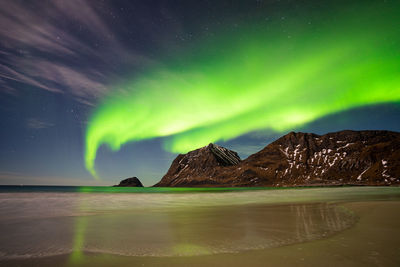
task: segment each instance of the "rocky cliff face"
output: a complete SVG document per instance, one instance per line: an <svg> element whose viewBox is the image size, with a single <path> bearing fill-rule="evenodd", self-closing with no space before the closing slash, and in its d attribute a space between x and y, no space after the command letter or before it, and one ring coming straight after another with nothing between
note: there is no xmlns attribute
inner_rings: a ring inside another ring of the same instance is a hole
<svg viewBox="0 0 400 267"><path fill-rule="evenodd" d="M240 158L236 152L230 150L214 144L209 144L208 146L189 152L186 154L180 154L173 162L167 173L160 182L155 185L160 187L163 186L216 186L220 185L220 181L215 178L225 170L229 170L231 166L234 166L240 163Z"/></svg>
<svg viewBox="0 0 400 267"><path fill-rule="evenodd" d="M400 133L385 131L341 131L320 136L315 134L307 133L290 133L270 144L260 151L241 161L235 152L213 144L177 157L168 172L156 186L288 186L311 185L339 185L343 184L374 185L400 185Z"/></svg>

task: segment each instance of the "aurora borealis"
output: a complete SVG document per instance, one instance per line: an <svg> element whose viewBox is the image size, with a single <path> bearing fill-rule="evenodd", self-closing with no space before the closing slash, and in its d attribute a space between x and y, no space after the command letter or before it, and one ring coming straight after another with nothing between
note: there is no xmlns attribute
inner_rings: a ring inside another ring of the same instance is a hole
<svg viewBox="0 0 400 267"><path fill-rule="evenodd" d="M87 169L96 177L94 165L97 151L101 145L106 144L115 151L127 143L163 137L165 150L175 153L184 153L212 142L229 140L255 130L270 129L279 132L284 132L313 121L327 115L367 105L400 101L400 38L398 26L400 10L399 5L395 5L396 9L380 4L363 6L354 9L334 10L319 15L319 19L311 27L307 17L276 17L263 24L253 25L245 20L235 33L225 33L222 27L216 36L201 39L181 53L165 57L162 65L145 70L126 82L119 84L95 107L87 127L85 161Z"/></svg>

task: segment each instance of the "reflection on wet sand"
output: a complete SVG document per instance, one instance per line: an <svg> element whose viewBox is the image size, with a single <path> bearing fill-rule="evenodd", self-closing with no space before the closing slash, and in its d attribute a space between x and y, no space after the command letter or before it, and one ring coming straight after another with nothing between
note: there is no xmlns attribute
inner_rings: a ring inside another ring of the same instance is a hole
<svg viewBox="0 0 400 267"><path fill-rule="evenodd" d="M70 263L75 264L75 263L79 263L82 259L84 255L85 238L85 234L87 227L87 217L83 216L80 216L75 219L75 227L73 241L72 247L72 251L70 254Z"/></svg>
<svg viewBox="0 0 400 267"><path fill-rule="evenodd" d="M313 239L317 239L349 227L354 221L354 217L337 205L322 204L305 204L272 206L268 205L246 205L186 208L145 211L134 209L130 210L107 212L98 212L93 215L85 215L49 218L37 218L30 220L23 220L0 223L0 230L2 237L0 244L0 250L3 258L37 257L70 253L70 263L78 263L86 253L91 252L135 256L162 256L201 255L223 253L228 253L279 246ZM85 210L85 203L80 203L79 208Z"/></svg>
<svg viewBox="0 0 400 267"><path fill-rule="evenodd" d="M75 218L75 239L73 243L73 252L71 256L71 262L76 262L84 252L92 252L134 256L161 256L198 255L222 253L228 253L279 246L320 238L342 230L348 227L355 221L355 216L335 205L322 203L317 204L283 205L278 206L258 205L250 205L222 207L186 208L153 212L140 212L136 211L88 216L80 216Z"/></svg>

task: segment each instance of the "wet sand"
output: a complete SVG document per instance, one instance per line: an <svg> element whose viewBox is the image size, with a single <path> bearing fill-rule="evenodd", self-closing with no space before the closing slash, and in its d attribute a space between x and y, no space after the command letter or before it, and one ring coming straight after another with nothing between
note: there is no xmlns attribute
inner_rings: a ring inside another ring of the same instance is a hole
<svg viewBox="0 0 400 267"><path fill-rule="evenodd" d="M0 266L322 266L400 266L400 204L400 200L383 200L336 202L330 202L302 204L291 204L257 205L250 208L244 206L239 209L233 209L230 213L228 207L223 207L227 213L223 213L219 220L217 213L211 214L218 219L208 222L214 226L226 220L232 223L234 228L243 229L244 221L237 218L250 218L250 222L254 221L258 213L263 214L261 220L271 220L265 222L267 226L264 231L258 230L248 240L253 240L257 235L270 234L274 231L288 231L292 236L296 234L303 234L311 240L300 241L303 237L292 239L289 245L273 246L261 249L244 250L234 253L205 254L198 256L121 256L102 253L91 253L83 252L57 256L7 260L0 261ZM171 224L179 228L174 230L180 237L205 242L213 238L220 239L224 233L219 236L217 232L202 232L203 237L186 237L190 233L177 223L186 219L177 217ZM203 212L195 212L190 215L191 220L207 223L207 218L210 214L209 209ZM272 214L286 213L288 207L291 212L289 217L282 217L277 223L273 223ZM312 237L313 232L321 234L321 230L332 229L325 236L321 235L314 241ZM229 241L243 240L243 233L236 233ZM344 219L352 223L346 226L339 223ZM327 210L327 213L319 214L319 210ZM197 247L190 249L197 251ZM250 229L255 225L250 225ZM277 236L282 237L282 233Z"/></svg>

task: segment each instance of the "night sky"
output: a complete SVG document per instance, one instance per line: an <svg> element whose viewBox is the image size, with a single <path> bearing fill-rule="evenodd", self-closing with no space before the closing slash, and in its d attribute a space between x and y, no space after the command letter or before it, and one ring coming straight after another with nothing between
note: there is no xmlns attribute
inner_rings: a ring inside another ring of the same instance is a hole
<svg viewBox="0 0 400 267"><path fill-rule="evenodd" d="M347 129L360 130L374 129L400 131L400 1L277 1L80 1L76 0L30 1L0 1L0 184L97 185L112 185L127 177L138 176L145 186L158 182L178 153L183 153L214 142L236 151L243 158L259 150L275 139L291 131L313 132L320 134Z"/></svg>

